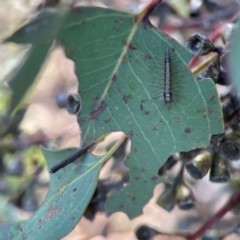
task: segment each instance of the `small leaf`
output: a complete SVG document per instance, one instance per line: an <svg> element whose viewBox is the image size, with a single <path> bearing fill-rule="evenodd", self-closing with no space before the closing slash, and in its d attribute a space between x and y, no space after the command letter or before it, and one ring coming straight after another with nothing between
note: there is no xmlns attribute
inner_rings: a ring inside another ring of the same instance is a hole
<svg viewBox="0 0 240 240"><path fill-rule="evenodd" d="M95 190L102 164L101 157L96 157L90 154L86 154L79 159L73 164L71 164L56 173L51 175L49 191L45 200L40 207L28 221L0 225L0 240L12 239L16 240L20 239L37 240L48 239L55 240L60 239L73 229L80 219L92 196ZM48 164L49 168L58 163L58 161L67 157L78 149L72 149L57 151L50 151L43 148L43 152Z"/></svg>

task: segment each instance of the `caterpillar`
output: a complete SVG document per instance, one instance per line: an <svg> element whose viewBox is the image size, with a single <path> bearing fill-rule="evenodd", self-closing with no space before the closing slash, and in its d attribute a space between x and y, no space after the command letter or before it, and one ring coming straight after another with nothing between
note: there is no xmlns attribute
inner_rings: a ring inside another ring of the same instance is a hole
<svg viewBox="0 0 240 240"><path fill-rule="evenodd" d="M167 49L164 55L164 72L163 85L163 89L162 96L164 103L168 104L172 102L173 100L172 87L171 70L171 60L170 55L168 50Z"/></svg>

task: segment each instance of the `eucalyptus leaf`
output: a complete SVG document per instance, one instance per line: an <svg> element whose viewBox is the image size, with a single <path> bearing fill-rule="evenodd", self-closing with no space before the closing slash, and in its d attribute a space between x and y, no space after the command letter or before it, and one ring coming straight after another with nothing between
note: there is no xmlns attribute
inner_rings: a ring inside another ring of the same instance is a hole
<svg viewBox="0 0 240 240"><path fill-rule="evenodd" d="M109 198L107 202L108 213L123 211L131 218L141 214L143 206L148 202L152 195L155 185L165 180L157 175L158 170L172 153L183 151L187 151L193 148L208 146L211 135L223 132L222 114L217 92L211 79L200 81L195 80L187 65L191 57L187 49L151 25L143 12L136 15L109 9L80 7L66 13L65 21L59 34L58 39L62 44L66 52L66 56L74 61L76 66L76 73L79 80L79 91L82 101L82 109L78 116L78 122L82 130L82 141L85 146L106 132L123 131L131 141L131 152L127 158L126 165L129 169L131 181L128 187ZM172 98L169 104L163 101L163 94L166 94L164 84L168 85L172 94ZM170 55L169 63L166 63L166 52Z"/></svg>
<svg viewBox="0 0 240 240"><path fill-rule="evenodd" d="M49 191L45 200L40 207L29 220L10 224L0 224L0 240L12 239L16 240L21 239L36 240L49 239L54 240L60 239L72 230L79 221L93 194L98 180L100 170L103 162L103 158L94 156L91 154L85 154L73 164L69 165L56 173L51 175ZM50 151L46 149L43 149L43 153L47 161L49 168L56 164L61 160L69 156L78 149L71 149L56 151Z"/></svg>

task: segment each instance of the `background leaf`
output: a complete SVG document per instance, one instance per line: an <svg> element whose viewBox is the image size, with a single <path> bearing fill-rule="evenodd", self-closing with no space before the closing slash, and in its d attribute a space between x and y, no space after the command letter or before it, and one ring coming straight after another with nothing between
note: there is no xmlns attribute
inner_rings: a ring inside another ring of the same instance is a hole
<svg viewBox="0 0 240 240"><path fill-rule="evenodd" d="M68 12L58 38L63 45L67 56L75 62L77 75L79 80L79 93L82 99L82 110L78 117L78 121L82 129L82 139L84 146L105 133L115 131L124 131L131 140L131 152L127 159L126 164L130 171L131 182L129 186L108 199L107 206L109 213L120 211L127 213L131 218L140 214L144 205L151 197L156 184L164 180L158 177L157 171L171 154L181 151L187 151L193 148L207 146L211 135L223 132L222 115L218 97L213 81L209 79L199 82L194 79L187 66L191 54L182 46L168 36L162 33L152 26L142 13L135 15L108 9L82 7ZM168 105L162 101L161 96L164 72L164 53L169 50L171 58L171 71L174 102Z"/></svg>
<svg viewBox="0 0 240 240"><path fill-rule="evenodd" d="M66 9L61 6L57 8L46 8L37 14L36 17L20 28L10 36L3 42L12 42L20 44L32 44L31 48L20 64L8 78L9 85L13 92L11 105L10 107L10 111L13 111L15 108L21 101L29 88L33 83L37 76L47 56L49 50L58 32L63 20Z"/></svg>
<svg viewBox="0 0 240 240"><path fill-rule="evenodd" d="M94 192L98 179L102 163L101 159L104 158L94 156L90 154L86 154L73 164L71 164L51 176L49 191L45 200L40 207L34 214L30 220L11 224L4 224L0 225L0 240L12 239L16 239L42 240L44 235L44 239L60 239L73 229L80 219ZM72 149L57 151L50 151L43 148L43 153L47 161L49 168L58 163L58 161L67 157L78 149Z"/></svg>
<svg viewBox="0 0 240 240"><path fill-rule="evenodd" d="M44 44L39 44L33 45L24 58L21 63L8 78L9 78L8 82L10 87L12 91L12 98L10 107L10 111L13 111L22 100L25 95L27 91L33 83L37 76L45 60L52 43L46 43Z"/></svg>
<svg viewBox="0 0 240 240"><path fill-rule="evenodd" d="M231 48L230 59L231 77L234 83L237 88L238 94L240 91L240 83L239 79L240 73L239 63L240 57L240 23L239 21L236 28L234 31L233 38L231 42Z"/></svg>

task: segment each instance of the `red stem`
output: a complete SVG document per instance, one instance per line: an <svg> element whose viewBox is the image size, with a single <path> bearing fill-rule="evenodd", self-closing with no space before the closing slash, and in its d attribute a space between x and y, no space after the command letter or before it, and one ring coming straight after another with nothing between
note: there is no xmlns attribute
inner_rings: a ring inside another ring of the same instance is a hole
<svg viewBox="0 0 240 240"><path fill-rule="evenodd" d="M146 6L145 10L145 14L144 18L150 17L149 16L152 12L158 5L162 3L163 0L151 0L147 6Z"/></svg>
<svg viewBox="0 0 240 240"><path fill-rule="evenodd" d="M194 240L201 236L206 230L210 228L218 221L230 210L235 206L240 203L240 191L231 196L231 197L225 206L213 216L198 230L193 234L192 234L185 239L187 240Z"/></svg>

